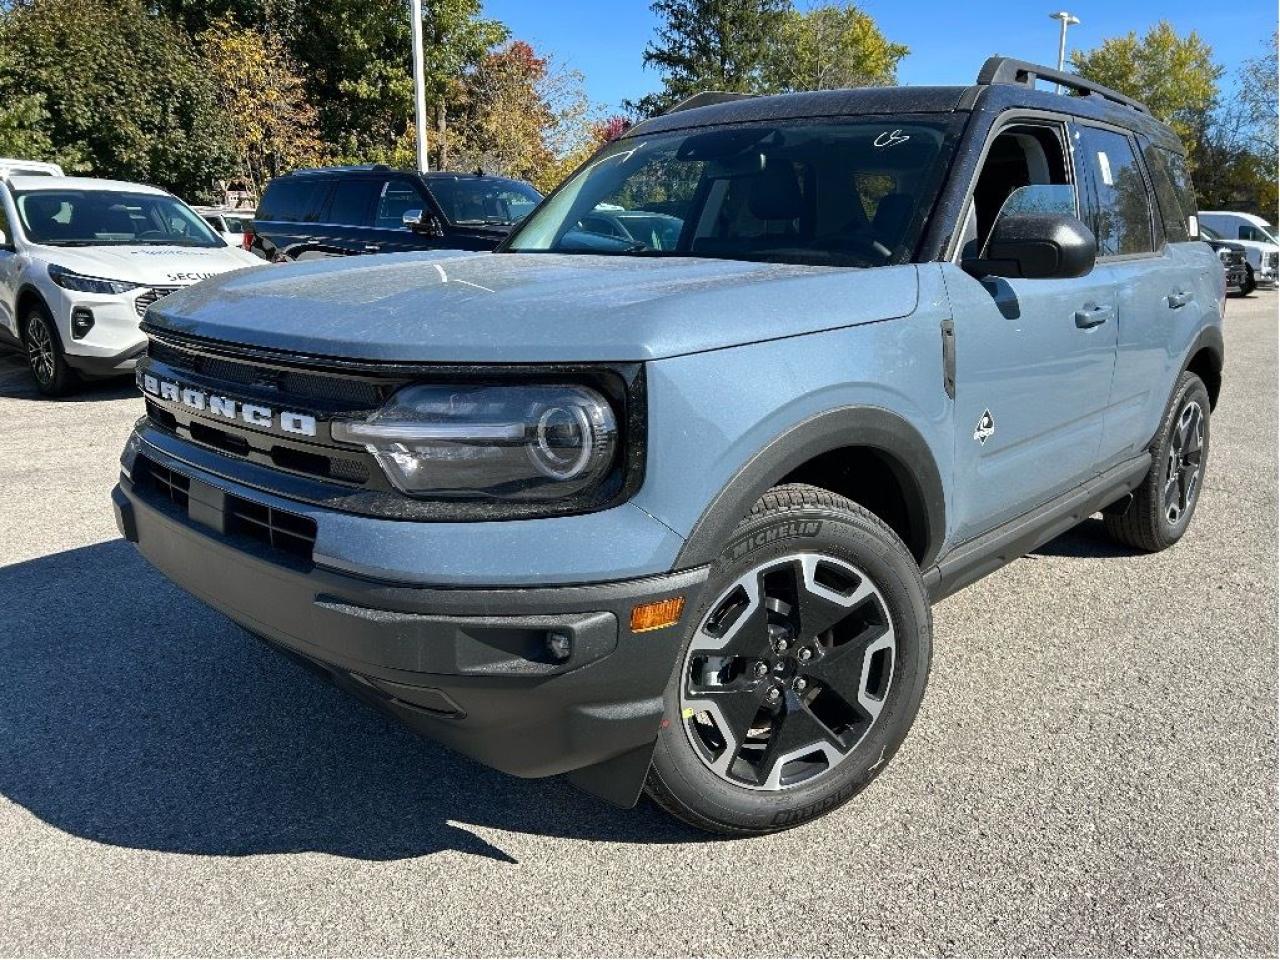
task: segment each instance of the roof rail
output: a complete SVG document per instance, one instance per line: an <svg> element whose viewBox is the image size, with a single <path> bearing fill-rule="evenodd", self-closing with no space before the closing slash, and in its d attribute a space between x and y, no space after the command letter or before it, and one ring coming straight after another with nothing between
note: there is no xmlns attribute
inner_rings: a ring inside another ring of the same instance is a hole
<svg viewBox="0 0 1280 960"><path fill-rule="evenodd" d="M978 85L1007 84L1017 84L1033 88L1038 80L1045 80L1086 95L1096 95L1150 116L1150 111L1144 104L1117 91L1074 74L1012 58L997 55L989 58L980 70L977 80Z"/></svg>
<svg viewBox="0 0 1280 960"><path fill-rule="evenodd" d="M753 98L756 94L707 91L703 91L681 101L663 113L665 115L691 109L739 100Z"/></svg>

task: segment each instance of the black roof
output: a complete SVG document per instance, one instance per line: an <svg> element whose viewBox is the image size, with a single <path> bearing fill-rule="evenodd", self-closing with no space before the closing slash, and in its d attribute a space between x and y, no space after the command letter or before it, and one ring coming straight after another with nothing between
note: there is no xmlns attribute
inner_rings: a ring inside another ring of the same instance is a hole
<svg viewBox="0 0 1280 960"><path fill-rule="evenodd" d="M508 177L480 172L454 171L417 171L410 168L393 167L386 164L359 164L355 165L340 165L312 168L303 168L288 172L281 176L307 176L345 174L350 173L397 173L420 176L426 179L474 179L478 178L510 180Z"/></svg>
<svg viewBox="0 0 1280 960"><path fill-rule="evenodd" d="M1041 109L1109 122L1141 132L1156 142L1181 152L1182 148L1172 130L1155 120L1142 104L1115 91L1070 74L1004 57L992 57L985 63L974 86L876 87L830 90L763 96L745 96L738 94L700 94L667 113L638 123L623 136L627 138L673 130L730 123L746 123L808 118L941 113L998 112L1012 108ZM1035 88L1036 81L1062 83L1069 96Z"/></svg>

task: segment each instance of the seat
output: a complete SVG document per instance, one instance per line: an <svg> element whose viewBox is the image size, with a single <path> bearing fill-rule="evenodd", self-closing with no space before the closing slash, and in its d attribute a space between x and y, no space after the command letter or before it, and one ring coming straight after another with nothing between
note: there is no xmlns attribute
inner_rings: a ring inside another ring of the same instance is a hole
<svg viewBox="0 0 1280 960"><path fill-rule="evenodd" d="M880 199L872 223L872 229L876 239L890 250L895 250L901 243L913 213L915 204L911 195L903 193L890 193Z"/></svg>

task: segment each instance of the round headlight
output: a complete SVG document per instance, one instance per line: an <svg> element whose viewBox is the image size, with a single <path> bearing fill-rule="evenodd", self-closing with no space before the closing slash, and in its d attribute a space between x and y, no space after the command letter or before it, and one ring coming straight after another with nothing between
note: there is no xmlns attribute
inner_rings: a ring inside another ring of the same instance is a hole
<svg viewBox="0 0 1280 960"><path fill-rule="evenodd" d="M492 499L529 502L580 497L607 477L615 464L618 436L617 420L608 401L593 389L575 385L432 385L409 386L396 393L384 408L365 422L334 422L331 433L336 442L362 445L374 456L396 488L410 495L457 499Z"/></svg>

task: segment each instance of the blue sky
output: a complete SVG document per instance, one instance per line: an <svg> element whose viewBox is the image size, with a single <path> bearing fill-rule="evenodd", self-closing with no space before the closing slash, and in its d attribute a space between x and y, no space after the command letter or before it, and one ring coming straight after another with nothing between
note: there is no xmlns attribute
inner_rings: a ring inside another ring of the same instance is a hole
<svg viewBox="0 0 1280 960"><path fill-rule="evenodd" d="M889 39L907 44L912 50L900 67L900 82L912 84L959 84L971 82L984 58L996 52L1045 63L1056 62L1058 24L1047 16L1062 7L1059 0L1040 2L1021 0L863 0L859 5L873 15ZM591 99L612 110L625 98L637 98L658 86L658 74L642 67L641 54L653 33L654 21L647 0L484 0L486 13L507 23L516 35L584 74ZM1083 21L1069 33L1068 48L1094 46L1106 37L1135 30L1140 33L1162 17L1170 20L1181 34L1194 29L1213 47L1216 59L1228 68L1228 81L1238 61L1259 55L1276 26L1276 4L1271 0L1072 0L1065 6Z"/></svg>

